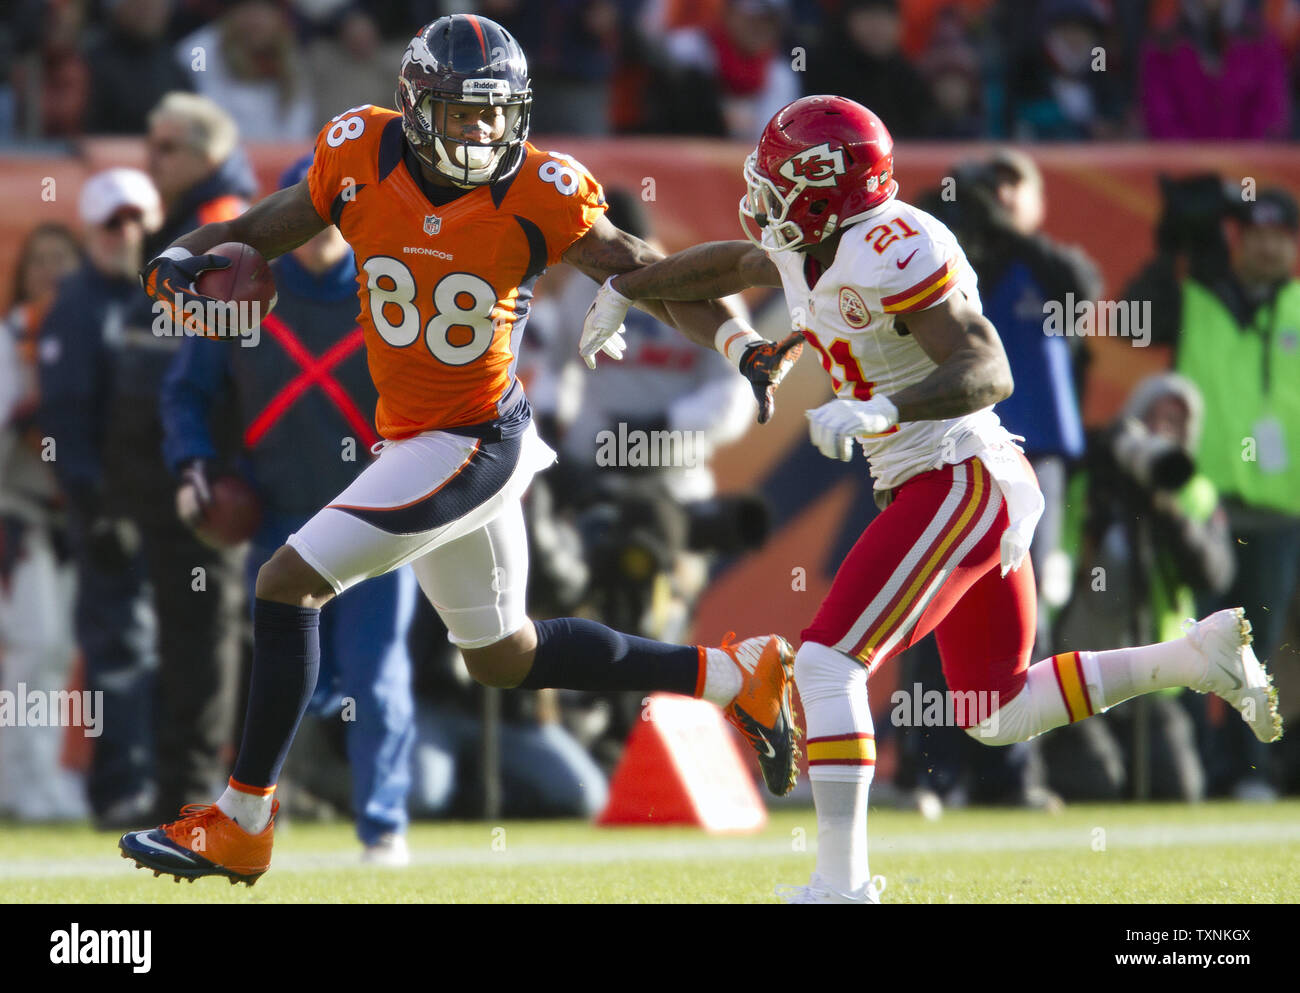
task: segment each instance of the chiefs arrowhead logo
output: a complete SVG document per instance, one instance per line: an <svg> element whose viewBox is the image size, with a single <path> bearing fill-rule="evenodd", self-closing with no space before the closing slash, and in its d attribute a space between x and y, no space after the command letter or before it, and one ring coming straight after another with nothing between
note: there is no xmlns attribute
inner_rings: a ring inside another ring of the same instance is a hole
<svg viewBox="0 0 1300 993"><path fill-rule="evenodd" d="M807 186L834 186L837 177L846 173L843 148L831 149L829 142L820 145L803 151L782 163L779 169L780 174L792 183L802 179Z"/></svg>
<svg viewBox="0 0 1300 993"><path fill-rule="evenodd" d="M839 306L840 312L846 324L855 329L861 329L867 327L872 321L871 315L862 298L855 290L849 287L842 287L839 293Z"/></svg>

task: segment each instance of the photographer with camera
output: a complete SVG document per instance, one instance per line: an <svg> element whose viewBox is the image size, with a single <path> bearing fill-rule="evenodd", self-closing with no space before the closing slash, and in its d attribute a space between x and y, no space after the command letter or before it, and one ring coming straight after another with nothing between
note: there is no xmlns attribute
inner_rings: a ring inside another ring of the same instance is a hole
<svg viewBox="0 0 1300 993"><path fill-rule="evenodd" d="M1175 345L1175 368L1198 386L1205 401L1204 432L1196 453L1198 467L1222 493L1237 553L1237 579L1221 600L1243 606L1254 623L1254 647L1262 662L1271 661L1279 645L1288 608L1295 592L1300 561L1300 390L1300 281L1295 278L1300 212L1294 198L1282 189L1265 189L1245 202L1215 177L1162 182L1167 206L1158 231L1160 253L1128 291L1128 297L1151 299L1157 316L1152 340ZM1271 800L1277 795L1268 773L1268 752L1210 705L1207 717L1225 738L1209 750L1224 766L1210 771L1210 793L1231 792L1242 799ZM1202 612L1221 602L1207 596L1200 605Z"/></svg>
<svg viewBox="0 0 1300 993"><path fill-rule="evenodd" d="M1062 646L1101 644L1108 647L1173 640L1181 636L1183 619L1195 615L1197 595L1223 595L1232 581L1234 562L1227 517L1213 483L1198 471L1193 456L1201 437L1204 414L1200 390L1183 376L1167 372L1141 381L1115 423L1090 437L1085 461L1071 488L1082 496L1070 502L1081 518L1074 597L1059 618L1055 637ZM1052 786L1068 798L1098 801L1134 796L1197 801L1205 795L1205 771L1198 753L1195 728L1181 688L1138 697L1109 711L1105 719L1071 725L1043 742Z"/></svg>
<svg viewBox="0 0 1300 993"><path fill-rule="evenodd" d="M1080 402L1088 356L1083 337L1048 333L1045 323L1045 303L1097 299L1101 289L1100 274L1091 259L1078 248L1057 243L1042 232L1045 204L1042 176L1031 157L1012 149L1001 149L987 159L959 166L955 171L954 198L946 199L941 191L922 205L952 227L977 274L984 312L1000 332L1016 386L1012 395L995 407L999 417L1024 433L1023 449L1035 471L1046 502L1030 553L1039 583L1038 651L1050 642L1049 617L1068 598L1069 568L1059 550L1066 481L1071 464L1083 454L1084 439Z"/></svg>
<svg viewBox="0 0 1300 993"><path fill-rule="evenodd" d="M1041 232L1046 206L1041 174L1031 157L1006 147L983 159L959 164L953 171L954 183L921 200L921 206L948 225L957 236L977 276L984 313L999 331L1015 382L1015 392L994 408L1000 419L1024 432L1023 449L1037 476L1045 504L1030 551L1038 588L1036 653L1050 653L1052 616L1067 600L1072 572L1060 544L1068 474L1085 449L1080 403L1088 355L1082 337L1047 333L1044 308L1049 301L1094 300L1102 286L1096 266L1080 249L1057 243ZM966 801L1057 809L1060 800L1044 788L1039 742L1024 742L1000 749L985 749L955 728L931 728L905 736L902 781L916 783L918 806L929 812L940 810L940 800L957 806ZM908 651L904 686L914 680L931 689L944 687L937 650L931 638Z"/></svg>

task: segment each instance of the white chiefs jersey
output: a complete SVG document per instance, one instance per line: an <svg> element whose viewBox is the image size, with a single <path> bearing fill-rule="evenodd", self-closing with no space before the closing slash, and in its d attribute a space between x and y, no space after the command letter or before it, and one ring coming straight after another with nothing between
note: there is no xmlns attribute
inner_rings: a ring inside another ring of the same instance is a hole
<svg viewBox="0 0 1300 993"><path fill-rule="evenodd" d="M954 293L962 293L980 310L976 275L952 232L936 218L913 206L893 198L844 230L834 261L809 288L805 254L793 250L767 252L779 271L793 323L818 353L839 398L865 400L878 393L887 397L926 378L937 366L906 330L906 314L933 307ZM984 447L1009 438L991 407L953 419L904 422L885 433L860 440L878 490L891 489L915 474L972 457Z"/></svg>

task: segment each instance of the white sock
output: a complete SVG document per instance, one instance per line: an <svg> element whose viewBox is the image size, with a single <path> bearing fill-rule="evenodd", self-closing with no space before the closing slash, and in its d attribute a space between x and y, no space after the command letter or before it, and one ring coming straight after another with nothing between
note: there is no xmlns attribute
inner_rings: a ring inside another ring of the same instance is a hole
<svg viewBox="0 0 1300 993"><path fill-rule="evenodd" d="M842 893L853 894L866 885L870 879L867 834L867 814L868 796L873 767L865 767L868 771L855 782L828 780L810 774L818 824L817 873L825 883Z"/></svg>
<svg viewBox="0 0 1300 993"><path fill-rule="evenodd" d="M1062 725L1082 720L1135 696L1165 688L1191 685L1204 678L1206 660L1184 637L1166 643L1098 652L1069 652L1050 657L1030 666L1024 690L967 733L986 744L998 745L1023 741Z"/></svg>
<svg viewBox="0 0 1300 993"><path fill-rule="evenodd" d="M739 667L729 654L718 648L705 648L706 660L706 677L701 698L721 707L728 706L740 691L743 684L743 676Z"/></svg>
<svg viewBox="0 0 1300 993"><path fill-rule="evenodd" d="M867 698L867 671L858 661L825 646L806 642L795 656L795 675L807 726L807 754L818 823L817 873L828 886L847 894L860 892L870 881L867 840L867 803L870 784L874 774L874 730Z"/></svg>
<svg viewBox="0 0 1300 993"><path fill-rule="evenodd" d="M1079 654L1090 656L1098 669L1095 678L1096 712L1135 696L1161 689L1195 684L1205 677L1206 658L1183 636L1172 641L1139 647ZM1094 679L1089 679L1089 690L1094 691Z"/></svg>
<svg viewBox="0 0 1300 993"><path fill-rule="evenodd" d="M250 834L259 834L267 825L271 816L273 797L256 795L237 790L228 785L216 804L224 814L234 820L239 827Z"/></svg>

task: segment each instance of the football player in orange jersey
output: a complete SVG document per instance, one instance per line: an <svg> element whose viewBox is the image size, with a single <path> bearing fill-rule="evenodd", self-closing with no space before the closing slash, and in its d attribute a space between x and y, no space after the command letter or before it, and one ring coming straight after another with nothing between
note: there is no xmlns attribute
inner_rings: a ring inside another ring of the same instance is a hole
<svg viewBox="0 0 1300 993"><path fill-rule="evenodd" d="M243 242L273 259L335 223L357 254L359 308L371 372L378 390L376 458L339 497L290 538L258 572L254 613L254 664L243 740L228 788L215 804L187 807L176 822L122 836L121 853L139 865L186 878L217 874L250 884L269 867L278 775L317 677L319 609L348 587L409 562L477 681L499 687L674 691L707 699L719 705L756 749L768 788L780 796L794 785L797 751L790 706L793 653L783 638L769 634L714 647L670 645L623 634L586 619L530 621L525 613L527 553L520 499L532 476L556 457L536 434L514 364L535 281L548 266L565 261L599 282L655 261L660 255L607 221L601 186L577 161L527 143L531 98L525 57L514 39L496 23L474 15L451 15L425 26L407 48L398 78L397 112L372 106L350 109L327 123L317 139L313 168L304 182L268 197L236 219L204 226L179 239L141 272L146 291L164 308L203 299L194 285L201 272L230 264L206 252L222 242ZM750 332L726 305L715 301L664 304L651 301L644 308L704 346ZM754 341L742 367L758 398L760 423L770 417L774 387L798 354L798 335L779 343ZM600 349L618 358L621 340L613 335Z"/></svg>

